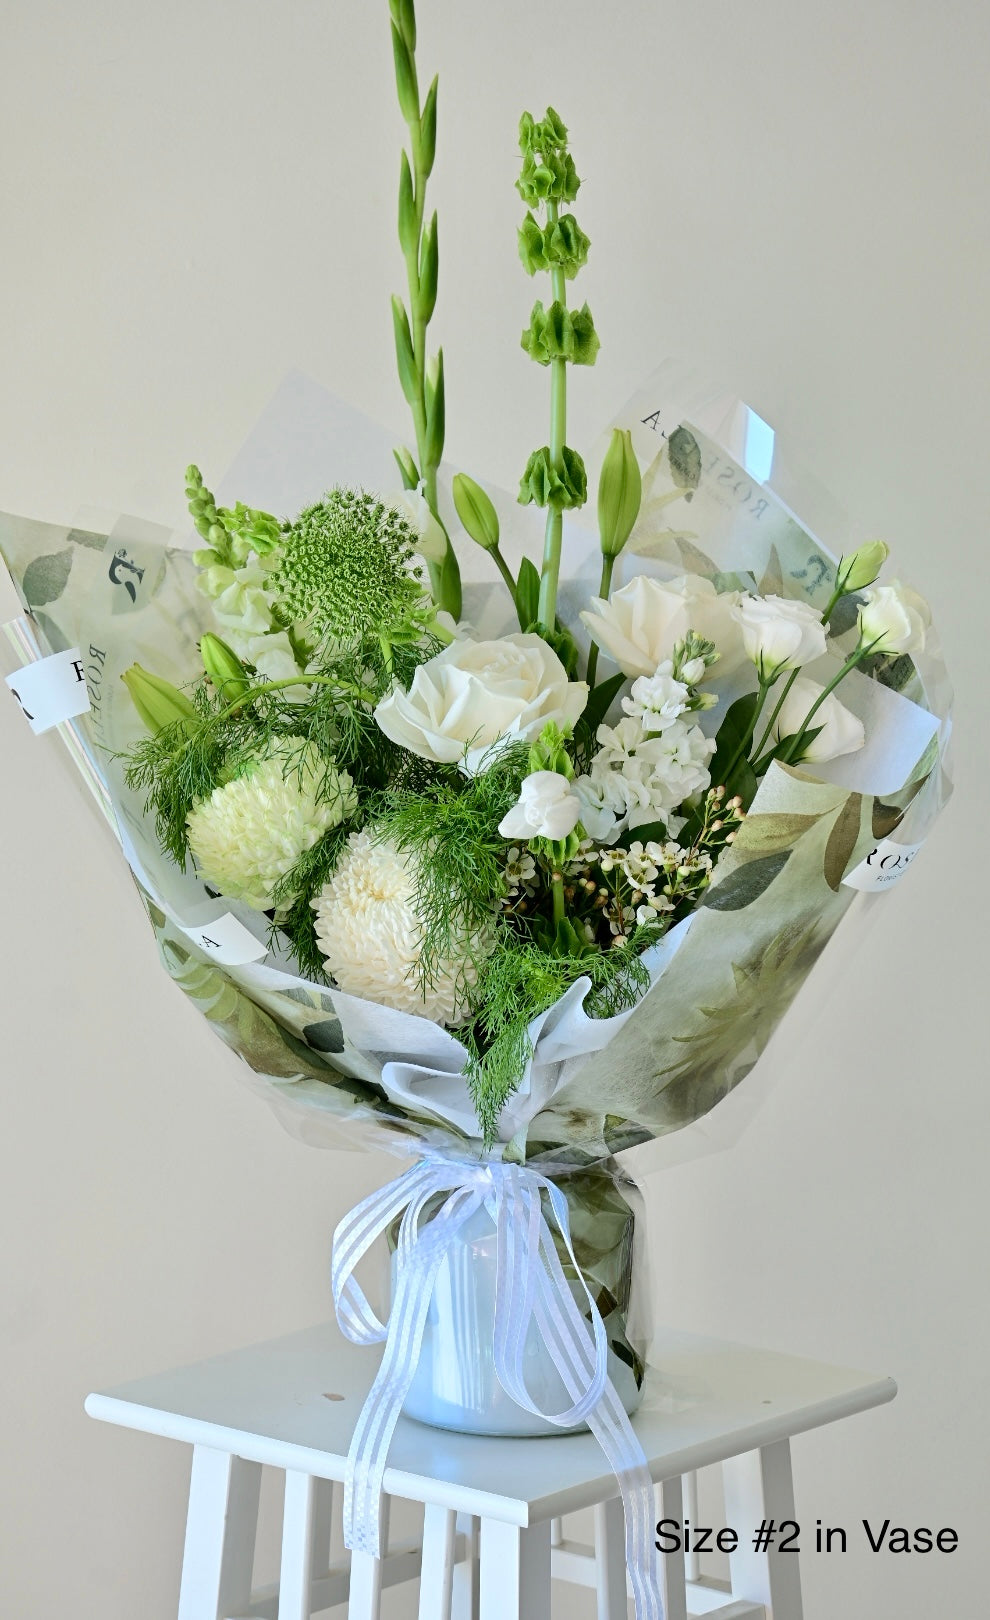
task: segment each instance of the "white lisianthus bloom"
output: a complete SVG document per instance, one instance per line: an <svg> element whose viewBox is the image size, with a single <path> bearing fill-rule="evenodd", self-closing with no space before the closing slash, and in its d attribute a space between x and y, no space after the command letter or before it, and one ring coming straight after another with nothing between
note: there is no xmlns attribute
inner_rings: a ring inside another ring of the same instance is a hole
<svg viewBox="0 0 990 1620"><path fill-rule="evenodd" d="M499 748L512 741L533 739L551 721L564 728L574 724L584 709L589 691L587 683L570 681L560 659L538 635L514 633L489 641L458 640L416 669L409 692L397 688L377 705L374 717L385 736L418 756L440 763L457 765L470 776L492 761Z"/></svg>
<svg viewBox="0 0 990 1620"><path fill-rule="evenodd" d="M709 764L715 749L715 741L705 736L700 727L678 720L657 735L648 735L638 720L630 716L619 721L615 727L600 726L597 735L600 747L587 774L577 779L573 786L582 804L581 820L589 835L602 842L613 842L624 827L634 828L662 818L672 828L682 801L710 786Z"/></svg>
<svg viewBox="0 0 990 1620"><path fill-rule="evenodd" d="M668 582L643 575L636 576L607 600L592 597L590 610L580 615L593 640L614 660L627 677L652 676L660 664L671 657L674 647L692 630L714 643L720 655L716 668L720 674L737 666L742 656L741 636L730 610L739 597L739 592L718 593L711 581L696 575L686 574Z"/></svg>
<svg viewBox="0 0 990 1620"><path fill-rule="evenodd" d="M264 759L251 762L242 774L194 805L187 818L189 846L201 876L227 896L263 911L272 906L274 889L308 849L355 810L358 800L351 778L310 744L296 748L283 744Z"/></svg>
<svg viewBox="0 0 990 1620"><path fill-rule="evenodd" d="M640 676L634 681L630 694L622 699L621 705L626 714L640 720L645 730L651 732L659 732L676 722L689 706L690 695L689 686L673 677L673 666L670 660L665 660L652 676ZM702 659L690 661L696 680L702 678L706 667ZM700 665L700 675L694 667Z"/></svg>
<svg viewBox="0 0 990 1620"><path fill-rule="evenodd" d="M861 749L865 743L865 730L862 722L843 705L833 693L827 697L811 718L809 730L820 728L818 735L803 748L800 760L821 763ZM781 706L771 733L775 743L797 734L807 718L809 711L824 689L822 685L806 677L797 677Z"/></svg>
<svg viewBox="0 0 990 1620"><path fill-rule="evenodd" d="M740 626L746 655L755 665L762 679L769 681L781 673L802 667L823 655L828 647L821 612L805 602L772 595L765 597L743 595L732 609L733 615Z"/></svg>
<svg viewBox="0 0 990 1620"><path fill-rule="evenodd" d="M393 503L410 525L418 538L417 551L427 562L441 563L446 555L447 542L444 530L430 508L425 495L423 482L414 489L403 491Z"/></svg>
<svg viewBox="0 0 990 1620"><path fill-rule="evenodd" d="M333 875L313 903L316 914L315 931L328 973L343 992L445 1024L457 1024L467 1013L469 993L478 980L478 963L492 947L479 936L464 939L463 948L450 958L433 964L432 983L422 984L419 971L423 937L423 924L415 905L416 857L387 840L377 841L373 833L362 831L351 834Z"/></svg>
<svg viewBox="0 0 990 1620"><path fill-rule="evenodd" d="M553 771L541 770L530 774L523 780L518 801L507 813L497 829L504 838L529 840L538 836L559 842L566 839L574 829L581 816L581 803L567 778Z"/></svg>
<svg viewBox="0 0 990 1620"><path fill-rule="evenodd" d="M924 650L927 630L931 622L931 613L925 598L899 581L894 580L885 585L875 585L863 592L863 603L859 612L860 642L871 644L871 652L892 655Z"/></svg>

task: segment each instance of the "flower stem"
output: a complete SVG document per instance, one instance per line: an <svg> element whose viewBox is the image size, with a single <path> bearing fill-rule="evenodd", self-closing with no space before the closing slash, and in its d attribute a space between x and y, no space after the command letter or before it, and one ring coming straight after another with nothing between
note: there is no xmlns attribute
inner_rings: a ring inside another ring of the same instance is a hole
<svg viewBox="0 0 990 1620"><path fill-rule="evenodd" d="M615 562L615 556L604 554L599 592L599 597L607 601L610 591ZM592 642L589 649L586 678L589 687L594 687L596 678L599 653L598 643Z"/></svg>
<svg viewBox="0 0 990 1620"><path fill-rule="evenodd" d="M564 921L566 914L563 875L560 871L555 871L552 875L552 886L553 920L555 925Z"/></svg>
<svg viewBox="0 0 990 1620"><path fill-rule="evenodd" d="M757 700L750 722L723 774L723 782L727 786L734 770L742 757L747 754L760 716L765 705L767 697L776 677L768 683L760 677Z"/></svg>
<svg viewBox="0 0 990 1620"><path fill-rule="evenodd" d="M794 668L782 690L758 745L754 751L757 757L761 756L771 735L775 723L786 699L800 673L800 668ZM833 611L846 592L837 586L822 612L822 622L826 627Z"/></svg>
<svg viewBox="0 0 990 1620"><path fill-rule="evenodd" d="M561 556L563 516L560 507L550 504L547 513L539 601L539 623L548 629L553 629L556 621L556 603ZM562 356L550 361L551 379L550 454L553 469L563 476L563 453L566 437L566 362ZM566 284L563 269L558 265L553 265L550 272L553 301L566 308ZM552 199L547 202L548 229L558 223L558 204Z"/></svg>

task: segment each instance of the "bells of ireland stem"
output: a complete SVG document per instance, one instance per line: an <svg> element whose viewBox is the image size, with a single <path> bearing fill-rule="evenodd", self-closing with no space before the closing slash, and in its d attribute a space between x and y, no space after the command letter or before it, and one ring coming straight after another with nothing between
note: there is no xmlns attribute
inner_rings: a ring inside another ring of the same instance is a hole
<svg viewBox="0 0 990 1620"><path fill-rule="evenodd" d="M153 734L179 723L187 736L192 736L199 723L199 717L191 700L171 683L134 663L121 677L144 725Z"/></svg>
<svg viewBox="0 0 990 1620"><path fill-rule="evenodd" d="M493 551L498 548L500 535L499 521L495 507L486 492L466 474L458 473L453 477L452 490L455 508L462 525L470 538L486 551Z"/></svg>
<svg viewBox="0 0 990 1620"><path fill-rule="evenodd" d="M858 592L873 584L889 555L889 547L881 540L864 542L850 557L841 559L838 569L836 587L843 594Z"/></svg>
<svg viewBox="0 0 990 1620"><path fill-rule="evenodd" d="M639 513L642 496L641 474L629 430L613 429L610 444L603 461L598 490L598 521L602 554L608 558L615 558L621 551L629 537Z"/></svg>
<svg viewBox="0 0 990 1620"><path fill-rule="evenodd" d="M248 690L251 684L244 665L227 643L213 633L205 633L200 641L200 653L205 673L213 685L217 693L229 703L234 702Z"/></svg>

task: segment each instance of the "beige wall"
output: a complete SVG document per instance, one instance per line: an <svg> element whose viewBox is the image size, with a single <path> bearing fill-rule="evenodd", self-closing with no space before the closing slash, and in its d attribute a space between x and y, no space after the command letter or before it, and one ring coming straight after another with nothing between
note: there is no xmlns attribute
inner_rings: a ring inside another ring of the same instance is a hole
<svg viewBox="0 0 990 1620"><path fill-rule="evenodd" d="M651 1190L661 1312L684 1325L895 1374L902 1386L896 1405L797 1444L799 1511L834 1525L868 1516L957 1527L962 1543L954 1558L849 1555L805 1559L808 1616L976 1613L984 1538L987 1065L985 1055L987 466L988 22L984 4L779 0L681 5L420 0L421 59L443 73L437 178L451 458L510 487L545 418L545 388L516 346L532 293L515 260L515 117L551 99L572 126L593 260L582 282L604 341L598 368L573 380L572 440L584 443L664 353L695 354L804 445L808 461L870 530L896 542L899 568L931 597L960 693L958 796L907 883L888 896L867 943L814 1025L806 1004L776 1046L780 1083L740 1145L721 1157L671 1170ZM179 523L185 462L222 470L288 366L297 363L391 426L405 425L392 367L387 298L401 281L393 224L398 145L384 0L145 4L122 0L8 0L2 11L0 331L0 506L61 521L97 503ZM165 979L126 875L52 749L32 741L12 707L1 708L4 870L0 1340L0 1584L3 1612L20 1620L166 1620L174 1611L186 1461L179 1448L92 1425L81 1413L88 1389L325 1317L329 1232L347 1205L390 1173L384 1158L321 1154L292 1142L236 1080L236 1065Z"/></svg>

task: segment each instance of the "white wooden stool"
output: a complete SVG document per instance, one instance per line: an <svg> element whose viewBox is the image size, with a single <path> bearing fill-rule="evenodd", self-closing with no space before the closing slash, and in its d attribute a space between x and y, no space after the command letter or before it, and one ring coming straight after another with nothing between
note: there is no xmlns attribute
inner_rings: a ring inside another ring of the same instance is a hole
<svg viewBox="0 0 990 1620"><path fill-rule="evenodd" d="M400 1419L384 1481L382 1559L357 1553L331 1568L328 1555L335 1480L341 1482L353 1425L376 1371L377 1354L344 1341L328 1324L89 1396L85 1408L94 1418L192 1444L193 1460L178 1620L302 1620L345 1602L350 1620L379 1620L382 1588L420 1577L419 1620L550 1620L550 1578L595 1587L599 1620L625 1620L627 1609L622 1513L613 1477L591 1435L511 1440L455 1435ZM692 1492L695 1469L722 1463L727 1524L739 1531L740 1549L730 1556L731 1583L703 1580L695 1559L677 1553L660 1559L667 1620L702 1614L735 1620L801 1620L799 1561L794 1552L752 1547L760 1522L795 1519L789 1437L891 1400L897 1389L892 1380L667 1330L653 1344L646 1400L634 1423L658 1485L657 1518L696 1521ZM286 1472L281 1571L277 1587L251 1591L261 1469L266 1465ZM422 1544L394 1546L388 1543L389 1497L425 1504ZM595 1508L595 1547L580 1546L563 1538L562 1516L589 1507Z"/></svg>

